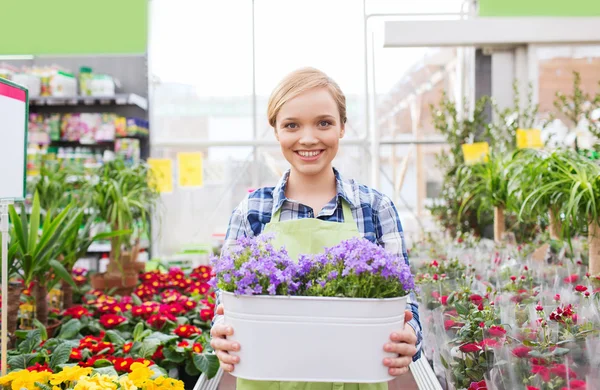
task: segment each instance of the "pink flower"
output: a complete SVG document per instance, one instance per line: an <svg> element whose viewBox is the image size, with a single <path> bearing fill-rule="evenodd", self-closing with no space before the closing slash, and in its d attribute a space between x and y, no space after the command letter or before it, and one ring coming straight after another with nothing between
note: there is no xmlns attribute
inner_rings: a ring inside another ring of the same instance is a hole
<svg viewBox="0 0 600 390"><path fill-rule="evenodd" d="M483 380L479 382L472 382L469 387L468 390L487 390L487 386L485 380Z"/></svg>
<svg viewBox="0 0 600 390"><path fill-rule="evenodd" d="M487 338L489 339L485 339L479 344L483 347L488 347L492 348L500 346L500 344L497 340Z"/></svg>
<svg viewBox="0 0 600 390"><path fill-rule="evenodd" d="M550 379L550 371L546 367L538 365L533 365L531 370L532 374L536 374L540 376L547 383Z"/></svg>
<svg viewBox="0 0 600 390"><path fill-rule="evenodd" d="M506 330L503 327L499 326L492 326L489 330L490 335L494 337L501 337L505 335L506 334Z"/></svg>
<svg viewBox="0 0 600 390"><path fill-rule="evenodd" d="M483 302L483 297L477 294L472 294L469 298L472 303L476 305L478 305Z"/></svg>
<svg viewBox="0 0 600 390"><path fill-rule="evenodd" d="M439 292L435 291L434 290L431 294L431 296L435 299L439 299L441 295Z"/></svg>
<svg viewBox="0 0 600 390"><path fill-rule="evenodd" d="M532 386L527 386L527 388L525 389L530 390L540 390L539 388Z"/></svg>
<svg viewBox="0 0 600 390"><path fill-rule="evenodd" d="M440 280L439 279L439 278L438 274L434 274L433 276L433 280L436 281Z"/></svg>
<svg viewBox="0 0 600 390"><path fill-rule="evenodd" d="M448 297L449 296L443 296L442 295L441 300L442 305L447 305Z"/></svg>
<svg viewBox="0 0 600 390"><path fill-rule="evenodd" d="M481 346L475 343L468 343L461 346L459 347L460 351L467 353L469 353L481 351Z"/></svg>
<svg viewBox="0 0 600 390"><path fill-rule="evenodd" d="M569 276L565 278L564 277L564 282L567 283L575 283L579 280L579 276L576 274L574 274Z"/></svg>
<svg viewBox="0 0 600 390"><path fill-rule="evenodd" d="M564 364L556 364L554 365L553 365L550 371L555 375L560 377L564 379L570 378L572 379L576 379L577 377L575 373L571 370Z"/></svg>
<svg viewBox="0 0 600 390"><path fill-rule="evenodd" d="M585 297L589 297L590 296L590 292L588 291L587 290L584 294Z"/></svg>
<svg viewBox="0 0 600 390"><path fill-rule="evenodd" d="M587 384L585 381L581 380L573 380L569 382L569 387L564 387L560 390L584 390L587 388Z"/></svg>
<svg viewBox="0 0 600 390"><path fill-rule="evenodd" d="M430 265L433 267L438 267L439 265L439 263L435 260L433 260Z"/></svg>
<svg viewBox="0 0 600 390"><path fill-rule="evenodd" d="M556 294L554 298L554 300L558 302L558 300L559 302L561 298L559 294Z"/></svg>
<svg viewBox="0 0 600 390"><path fill-rule="evenodd" d="M577 285L575 288L576 291L579 292L585 292L588 288L585 286L581 285Z"/></svg>
<svg viewBox="0 0 600 390"><path fill-rule="evenodd" d="M510 278L513 282L516 281L517 277L515 276L511 276Z"/></svg>
<svg viewBox="0 0 600 390"><path fill-rule="evenodd" d="M513 349L512 352L513 355L519 358L523 358L528 356L528 355L531 350L529 347L525 346L520 346Z"/></svg>
<svg viewBox="0 0 600 390"><path fill-rule="evenodd" d="M459 324L454 321L449 319L450 320L445 320L444 325L445 329L448 330L457 325Z"/></svg>
<svg viewBox="0 0 600 390"><path fill-rule="evenodd" d="M485 322L480 322L479 326L480 328L484 328L485 326Z"/></svg>

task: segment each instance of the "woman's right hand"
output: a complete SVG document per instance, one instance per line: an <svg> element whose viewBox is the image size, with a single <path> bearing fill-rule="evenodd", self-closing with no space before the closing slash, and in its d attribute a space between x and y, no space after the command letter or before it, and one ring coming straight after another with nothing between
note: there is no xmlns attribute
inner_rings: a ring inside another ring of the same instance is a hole
<svg viewBox="0 0 600 390"><path fill-rule="evenodd" d="M227 340L227 336L233 335L233 329L229 326L219 323L211 327L211 346L216 352L216 356L218 357L222 369L227 372L233 372L235 364L239 363L239 357L228 354L231 351L239 351L240 348L239 343L233 341ZM224 309L222 304L217 307L217 315L224 315Z"/></svg>

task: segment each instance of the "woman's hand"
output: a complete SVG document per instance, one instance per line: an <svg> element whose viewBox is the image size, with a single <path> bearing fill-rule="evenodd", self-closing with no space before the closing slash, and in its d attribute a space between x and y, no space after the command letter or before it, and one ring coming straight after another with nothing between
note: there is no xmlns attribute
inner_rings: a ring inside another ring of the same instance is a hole
<svg viewBox="0 0 600 390"><path fill-rule="evenodd" d="M389 374L392 376L399 376L404 374L409 371L408 367L411 362L413 357L417 352L416 346L417 338L415 331L411 326L407 324L413 317L411 311L405 311L405 325L403 330L391 334L390 339L392 341L384 346L384 351L394 353L400 355L396 358L384 358L384 365L389 367Z"/></svg>
<svg viewBox="0 0 600 390"><path fill-rule="evenodd" d="M233 335L233 329L229 326L218 323L211 328L211 346L216 352L216 356L218 357L222 369L227 372L233 372L235 364L239 363L239 357L228 354L231 351L239 351L240 345L236 342L227 340L226 337ZM222 304L217 307L217 314L222 315L224 314L224 309Z"/></svg>

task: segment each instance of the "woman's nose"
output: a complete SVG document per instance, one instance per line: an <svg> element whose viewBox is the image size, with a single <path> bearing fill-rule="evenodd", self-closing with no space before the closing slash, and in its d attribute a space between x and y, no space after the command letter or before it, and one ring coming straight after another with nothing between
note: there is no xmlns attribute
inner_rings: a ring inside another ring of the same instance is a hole
<svg viewBox="0 0 600 390"><path fill-rule="evenodd" d="M318 139L315 134L315 130L311 127L305 127L302 131L301 137L299 141L302 144L309 145L313 145L319 143Z"/></svg>

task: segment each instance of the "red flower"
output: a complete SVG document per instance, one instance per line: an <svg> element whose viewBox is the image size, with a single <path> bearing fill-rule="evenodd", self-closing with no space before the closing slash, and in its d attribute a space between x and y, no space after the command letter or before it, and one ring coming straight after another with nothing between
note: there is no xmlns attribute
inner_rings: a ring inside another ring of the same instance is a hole
<svg viewBox="0 0 600 390"><path fill-rule="evenodd" d="M214 315L214 311L209 309L202 309L200 312L201 319L204 321L211 321Z"/></svg>
<svg viewBox="0 0 600 390"><path fill-rule="evenodd" d="M103 327L107 329L112 329L120 325L121 324L126 321L126 318L122 316L111 314L105 314L100 317L100 322Z"/></svg>
<svg viewBox="0 0 600 390"><path fill-rule="evenodd" d="M165 348L161 345L160 345L152 356L151 359L155 361L159 360L163 360L165 357L163 353L163 348Z"/></svg>
<svg viewBox="0 0 600 390"><path fill-rule="evenodd" d="M70 355L70 359L73 360L80 360L83 358L80 350L73 347Z"/></svg>
<svg viewBox="0 0 600 390"><path fill-rule="evenodd" d="M53 373L53 372L48 365L48 363L44 363L43 365L40 365L40 363L36 363L35 365L25 368L30 372L48 372Z"/></svg>
<svg viewBox="0 0 600 390"><path fill-rule="evenodd" d="M480 328L484 328L485 326L485 322L480 322L479 326Z"/></svg>
<svg viewBox="0 0 600 390"><path fill-rule="evenodd" d="M544 310L542 305L539 305L539 303L536 307L536 311L542 311Z"/></svg>
<svg viewBox="0 0 600 390"><path fill-rule="evenodd" d="M540 390L539 388L532 386L527 386L527 388L525 389L530 390Z"/></svg>
<svg viewBox="0 0 600 390"><path fill-rule="evenodd" d="M78 365L82 367L93 367L98 360L108 359L107 358L107 357L103 355L101 356L94 356L90 358L79 362Z"/></svg>
<svg viewBox="0 0 600 390"><path fill-rule="evenodd" d="M125 358L119 357L117 357L113 362L114 367L117 372L124 372L128 373L131 372L131 366L134 362L134 359L130 357Z"/></svg>
<svg viewBox="0 0 600 390"><path fill-rule="evenodd" d="M182 341L177 344L178 347L180 347L184 348L189 347L189 342L185 340Z"/></svg>
<svg viewBox="0 0 600 390"><path fill-rule="evenodd" d="M547 366L548 364L548 363L545 359L537 358L531 358L531 364L534 365L540 365Z"/></svg>
<svg viewBox="0 0 600 390"><path fill-rule="evenodd" d="M190 325L179 325L174 331L174 333L180 337L187 338L195 334L197 334L201 332L197 327Z"/></svg>
<svg viewBox="0 0 600 390"><path fill-rule="evenodd" d="M438 274L434 274L432 278L434 281L438 281L439 279L439 278Z"/></svg>
<svg viewBox="0 0 600 390"><path fill-rule="evenodd" d="M133 346L133 342L128 342L123 345L123 352L127 354L128 353L130 352Z"/></svg>
<svg viewBox="0 0 600 390"><path fill-rule="evenodd" d="M488 347L492 348L500 346L500 344L497 340L493 339L485 338L487 339L483 339L483 341L479 344L483 347Z"/></svg>
<svg viewBox="0 0 600 390"><path fill-rule="evenodd" d="M567 283L575 283L579 280L579 276L576 274L574 274L569 276L565 278L564 277L564 282Z"/></svg>
<svg viewBox="0 0 600 390"><path fill-rule="evenodd" d="M513 355L519 358L523 358L528 356L528 355L531 350L529 347L525 346L520 346L513 349L512 352Z"/></svg>
<svg viewBox="0 0 600 390"><path fill-rule="evenodd" d="M506 334L506 330L501 326L492 326L489 330L489 334L494 337L501 337L505 335Z"/></svg>
<svg viewBox="0 0 600 390"><path fill-rule="evenodd" d="M479 382L472 382L469 387L468 390L487 390L487 386L485 380L483 380Z"/></svg>
<svg viewBox="0 0 600 390"><path fill-rule="evenodd" d="M467 353L478 352L482 350L481 346L475 343L468 343L461 346L459 347L460 351Z"/></svg>
<svg viewBox="0 0 600 390"><path fill-rule="evenodd" d="M186 300L182 302L183 306L189 311L190 310L196 309L195 308L197 305L195 301L191 300Z"/></svg>
<svg viewBox="0 0 600 390"><path fill-rule="evenodd" d="M581 293L586 291L588 288L588 287L581 285L577 285L575 288L575 289L577 292L581 292Z"/></svg>
<svg viewBox="0 0 600 390"><path fill-rule="evenodd" d="M587 384L585 381L581 380L573 380L569 382L569 387L564 387L560 390L584 390L587 388Z"/></svg>
<svg viewBox="0 0 600 390"><path fill-rule="evenodd" d="M108 354L113 354L115 349L113 344L109 342L101 342L91 349L96 354L103 354L101 355Z"/></svg>
<svg viewBox="0 0 600 390"><path fill-rule="evenodd" d="M479 311L483 311L484 309L483 303L480 303L477 308L478 308Z"/></svg>
<svg viewBox="0 0 600 390"><path fill-rule="evenodd" d="M449 296L443 296L442 295L441 300L442 305L447 305L448 297Z"/></svg>
<svg viewBox="0 0 600 390"><path fill-rule="evenodd" d="M567 368L564 364L557 364L553 365L550 371L555 375L560 377L564 379L570 378L572 379L576 379L577 377L575 373L571 370Z"/></svg>
<svg viewBox="0 0 600 390"><path fill-rule="evenodd" d="M81 317L86 316L86 317L90 315L89 311L85 308L81 306L74 306L70 308L63 311L63 316L68 316L77 319L81 319Z"/></svg>
<svg viewBox="0 0 600 390"><path fill-rule="evenodd" d="M199 354L203 352L203 346L199 343L194 343L192 350L195 352L193 353L197 353Z"/></svg>
<svg viewBox="0 0 600 390"><path fill-rule="evenodd" d="M448 330L452 328L457 325L459 324L454 321L449 319L447 320L445 320L444 325L445 329Z"/></svg>
<svg viewBox="0 0 600 390"><path fill-rule="evenodd" d="M438 264L437 260L433 260L430 264L430 266L434 267L438 267L439 266L439 262Z"/></svg>
<svg viewBox="0 0 600 390"><path fill-rule="evenodd" d="M163 313L165 314L155 314L149 317L147 321L150 326L158 330L162 329L168 320L169 321L176 322L176 317L171 314L167 313Z"/></svg>
<svg viewBox="0 0 600 390"><path fill-rule="evenodd" d="M550 372L547 367L537 365L533 365L531 370L532 374L536 374L540 376L546 383L550 380Z"/></svg>
<svg viewBox="0 0 600 390"><path fill-rule="evenodd" d="M515 276L511 276L510 278L513 282L516 281L517 277Z"/></svg>
<svg viewBox="0 0 600 390"><path fill-rule="evenodd" d="M559 294L556 294L554 298L554 300L558 302L558 300L559 302L561 298Z"/></svg>
<svg viewBox="0 0 600 390"><path fill-rule="evenodd" d="M483 297L477 294L472 294L469 298L472 303L476 305L483 303Z"/></svg>

